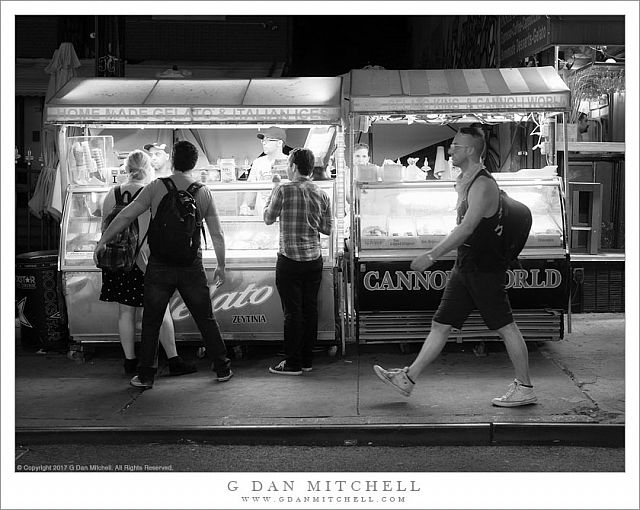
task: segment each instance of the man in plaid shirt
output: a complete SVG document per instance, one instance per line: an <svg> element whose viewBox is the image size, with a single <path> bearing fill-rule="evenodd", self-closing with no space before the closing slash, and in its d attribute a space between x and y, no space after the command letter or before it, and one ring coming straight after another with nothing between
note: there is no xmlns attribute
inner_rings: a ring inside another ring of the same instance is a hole
<svg viewBox="0 0 640 510"><path fill-rule="evenodd" d="M284 341L285 359L268 369L271 373L285 375L298 375L312 370L312 350L317 338L318 307L317 298L321 282L323 265L319 233L329 235L333 226L329 196L311 181L315 158L311 150L298 148L291 151L288 162L288 174L290 181L276 186L266 204L263 217L266 224L271 225L280 217L280 232L279 249L276 267L276 285L281 299L284 316ZM277 174L273 182L280 182Z"/></svg>

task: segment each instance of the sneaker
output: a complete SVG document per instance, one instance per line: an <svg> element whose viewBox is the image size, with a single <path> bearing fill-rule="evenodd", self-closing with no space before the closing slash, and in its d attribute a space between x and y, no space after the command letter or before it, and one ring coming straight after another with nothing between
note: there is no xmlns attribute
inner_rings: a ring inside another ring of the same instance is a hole
<svg viewBox="0 0 640 510"><path fill-rule="evenodd" d="M229 368L229 371L225 373L217 375L217 381L220 382L225 382L229 380L233 377L233 373Z"/></svg>
<svg viewBox="0 0 640 510"><path fill-rule="evenodd" d="M139 359L136 358L132 359L125 359L124 362L123 367L124 365L124 371L125 375L133 375L137 374L138 364L138 360Z"/></svg>
<svg viewBox="0 0 640 510"><path fill-rule="evenodd" d="M187 362L183 360L179 355L168 360L169 368L169 376L178 376L193 373L197 371L197 366L193 363Z"/></svg>
<svg viewBox="0 0 640 510"><path fill-rule="evenodd" d="M135 387L146 389L150 389L153 387L154 381L152 380L141 380L139 375L135 375L130 381L130 384Z"/></svg>
<svg viewBox="0 0 640 510"><path fill-rule="evenodd" d="M409 397L415 385L415 383L408 377L408 368L386 370L378 365L374 365L373 369L377 376L385 383L406 397Z"/></svg>
<svg viewBox="0 0 640 510"><path fill-rule="evenodd" d="M302 369L297 370L293 370L286 366L286 360L284 360L272 367L269 367L269 372L275 374L285 375L298 376L302 374Z"/></svg>
<svg viewBox="0 0 640 510"><path fill-rule="evenodd" d="M516 379L512 382L504 396L492 399L492 403L494 406L505 407L513 407L527 405L536 403L537 399L532 387L525 387Z"/></svg>

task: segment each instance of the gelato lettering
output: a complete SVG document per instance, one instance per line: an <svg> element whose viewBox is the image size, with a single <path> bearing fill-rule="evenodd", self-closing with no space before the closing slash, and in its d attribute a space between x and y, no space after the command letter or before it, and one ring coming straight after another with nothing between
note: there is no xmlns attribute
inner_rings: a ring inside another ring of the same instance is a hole
<svg viewBox="0 0 640 510"><path fill-rule="evenodd" d="M438 270L436 271L426 271L422 273L413 271L386 271L381 274L379 271L369 271L364 275L363 282L365 289L369 291L436 290L443 290L451 272ZM517 269L507 271L507 278L506 287L517 289L550 289L559 287L562 282L562 273L556 269L545 269L543 273L542 269Z"/></svg>
<svg viewBox="0 0 640 510"><path fill-rule="evenodd" d="M250 283L243 291L236 291L215 295L217 286L210 286L210 295L214 313L221 310L241 309L251 305L259 305L265 302L270 298L274 291L273 287L269 286L257 287L254 283ZM181 320L187 318L190 314L188 309L180 297L176 296L172 300L171 304L172 316L174 320Z"/></svg>

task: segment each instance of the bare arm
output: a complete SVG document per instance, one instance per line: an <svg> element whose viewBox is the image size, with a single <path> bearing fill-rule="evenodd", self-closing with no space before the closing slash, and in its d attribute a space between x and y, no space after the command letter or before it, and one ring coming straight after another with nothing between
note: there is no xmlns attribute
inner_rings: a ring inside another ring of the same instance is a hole
<svg viewBox="0 0 640 510"><path fill-rule="evenodd" d="M212 201L210 206L204 219L212 241L214 250L216 257L217 265L214 273L214 277L218 282L218 284L222 284L225 280L226 258L226 247L224 235L217 210L213 201Z"/></svg>
<svg viewBox="0 0 640 510"><path fill-rule="evenodd" d="M494 212L497 206L498 192L495 185L488 178L479 178L469 191L468 198L468 209L461 223L454 228L449 235L432 249L424 254L417 257L411 264L411 269L419 271L423 271L432 265L437 259L462 245L465 241L473 232L484 217L490 217Z"/></svg>

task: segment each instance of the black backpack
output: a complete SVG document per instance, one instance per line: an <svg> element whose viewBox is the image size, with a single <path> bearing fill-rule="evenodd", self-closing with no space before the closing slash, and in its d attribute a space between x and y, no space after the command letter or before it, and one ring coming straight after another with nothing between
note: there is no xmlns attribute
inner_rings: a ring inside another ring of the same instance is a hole
<svg viewBox="0 0 640 510"><path fill-rule="evenodd" d="M526 244L532 224L532 215L530 209L524 204L510 197L504 190L500 189L500 210L499 223L495 230L501 229L504 242L504 252L506 260L510 262L517 259L520 253Z"/></svg>
<svg viewBox="0 0 640 510"><path fill-rule="evenodd" d="M171 178L160 178L167 189L167 194L163 197L149 226L149 243L151 255L169 265L176 266L188 266L192 264L197 256L201 241L200 230L204 228L195 201L195 195L202 185L201 183L193 183L185 190L178 191Z"/></svg>
<svg viewBox="0 0 640 510"><path fill-rule="evenodd" d="M107 243L106 248L99 257L97 263L97 267L103 269L116 272L128 272L134 267L137 256L144 239L139 243L139 228L138 221L136 218L132 223L117 235L111 242ZM109 225L118 214L137 197L142 188L139 189L132 197L129 191L121 192L121 186L114 187L116 204L108 215L103 219L101 227L103 233Z"/></svg>

